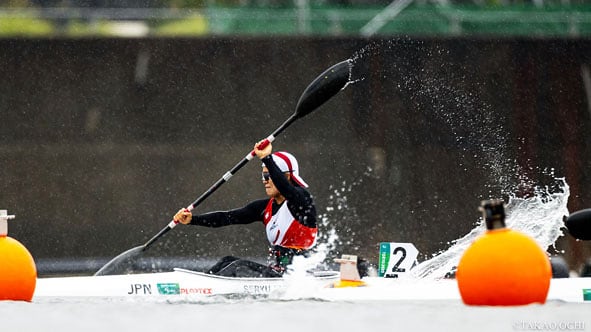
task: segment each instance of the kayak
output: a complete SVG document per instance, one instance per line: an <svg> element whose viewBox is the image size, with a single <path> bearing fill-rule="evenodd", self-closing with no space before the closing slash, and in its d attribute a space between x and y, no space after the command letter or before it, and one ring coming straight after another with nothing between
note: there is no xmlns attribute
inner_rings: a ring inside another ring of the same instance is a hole
<svg viewBox="0 0 591 332"><path fill-rule="evenodd" d="M192 299L202 299L218 295L225 296L256 296L266 297L275 295L280 299L288 293L292 297L321 299L329 301L384 300L461 300L456 280L452 279L431 280L415 278L405 278L363 277L358 287L339 287L340 273L335 271L321 271L310 275L294 277L288 276L281 278L240 278L219 276L178 268L170 272L148 273L123 275L38 278L33 300L45 297L105 297L128 298L163 298L184 297ZM580 303L591 303L591 278L554 278L551 282L547 300Z"/></svg>
<svg viewBox="0 0 591 332"><path fill-rule="evenodd" d="M174 267L171 272L128 274L38 278L33 298L52 297L100 297L157 298L186 297L192 299L202 299L214 296L244 296L271 297L277 299L300 299L311 298L332 301L379 300L453 300L462 301L456 279L445 276L434 278L418 277L412 273L418 252L412 243L380 243L380 263L377 271L369 276L361 276L357 267L358 259L357 255L344 255L334 261L340 264L340 271L321 271L304 268L294 261L294 269L290 269L284 276L279 278L231 277L221 276ZM547 300L581 303L591 303L591 278L551 278Z"/></svg>
<svg viewBox="0 0 591 332"><path fill-rule="evenodd" d="M286 287L291 279L285 277L281 278L243 278L219 276L175 267L171 272L148 273L119 275L58 277L38 278L35 290L34 297L91 297L95 296L106 297L157 297L180 296L203 297L217 295L267 295L275 291ZM315 286L324 287L339 280L339 272L333 271L318 271L304 277L305 281Z"/></svg>

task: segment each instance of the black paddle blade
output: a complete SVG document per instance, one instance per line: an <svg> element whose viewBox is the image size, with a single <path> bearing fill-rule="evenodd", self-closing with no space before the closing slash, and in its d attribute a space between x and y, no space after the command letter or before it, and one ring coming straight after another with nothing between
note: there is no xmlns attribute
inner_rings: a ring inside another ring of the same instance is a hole
<svg viewBox="0 0 591 332"><path fill-rule="evenodd" d="M351 60L349 59L336 64L329 68L321 74L313 81L308 86L301 95L296 107L296 114L298 118L300 118L310 113L327 101L345 87L350 80L350 76L352 64Z"/></svg>
<svg viewBox="0 0 591 332"><path fill-rule="evenodd" d="M567 217L565 217L565 224L570 234L574 237L581 240L591 240L591 209L585 209L574 212Z"/></svg>
<svg viewBox="0 0 591 332"><path fill-rule="evenodd" d="M143 252L144 246L139 246L128 250L122 253L114 258L106 264L93 275L98 276L118 274L124 274L130 272L130 268L137 257Z"/></svg>

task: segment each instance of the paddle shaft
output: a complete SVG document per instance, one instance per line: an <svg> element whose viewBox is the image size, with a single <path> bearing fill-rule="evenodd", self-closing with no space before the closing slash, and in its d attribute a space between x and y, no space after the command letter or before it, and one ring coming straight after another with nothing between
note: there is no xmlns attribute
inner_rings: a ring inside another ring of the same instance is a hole
<svg viewBox="0 0 591 332"><path fill-rule="evenodd" d="M206 199L218 189L251 160L256 155L254 150L252 150L240 161L232 168L228 171L219 179L206 191L186 208L191 211ZM273 142L275 138L293 123L298 117L299 119L298 113L294 113L280 126L259 145L260 149L266 147L269 143ZM172 220L154 236L143 245L142 251L146 250L160 238L175 227L179 223L173 220Z"/></svg>
<svg viewBox="0 0 591 332"><path fill-rule="evenodd" d="M351 65L350 60L345 60L330 67L313 80L304 91L300 97L295 112L264 141L259 145L262 149L273 140L296 120L310 113L328 100L346 86L350 79ZM205 192L190 205L186 208L191 211L214 192L255 156L254 150L248 154L230 170L226 173ZM167 225L157 234L145 243L142 251L148 248L161 237L176 226L178 223L173 220Z"/></svg>
<svg viewBox="0 0 591 332"><path fill-rule="evenodd" d="M295 113L289 118L268 137L264 141L260 143L259 147L263 148L272 141L291 124L296 120L309 114L331 98L344 88L350 81L352 60L345 60L330 67L313 80L304 91L297 102ZM134 258L147 249L178 224L173 220L157 234L144 244L133 248L117 256L102 267L95 275L106 275L116 271L118 267L129 259ZM255 151L253 150L243 159L225 174L204 193L191 204L187 209L192 210L226 182L249 161L255 157Z"/></svg>

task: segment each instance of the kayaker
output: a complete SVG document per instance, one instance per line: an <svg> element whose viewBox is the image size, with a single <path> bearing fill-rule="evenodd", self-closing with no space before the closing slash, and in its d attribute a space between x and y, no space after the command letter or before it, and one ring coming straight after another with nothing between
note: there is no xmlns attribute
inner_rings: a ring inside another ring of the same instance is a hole
<svg viewBox="0 0 591 332"><path fill-rule="evenodd" d="M295 157L287 152L278 152L272 153L272 147L270 143L263 148L259 148L262 141L255 144L254 151L256 155L262 162L262 180L268 199L261 199L253 201L243 207L227 211L219 211L202 214L194 215L187 209L181 209L174 215L174 221L186 224L213 227L260 222L264 224L270 245L269 255L271 260L267 265L231 256L226 256L213 266L208 272L212 274L237 277L281 277L287 267L292 261L293 255L306 255L309 249L315 245L317 233L317 215L312 196L307 190L308 186L299 174L299 166Z"/></svg>

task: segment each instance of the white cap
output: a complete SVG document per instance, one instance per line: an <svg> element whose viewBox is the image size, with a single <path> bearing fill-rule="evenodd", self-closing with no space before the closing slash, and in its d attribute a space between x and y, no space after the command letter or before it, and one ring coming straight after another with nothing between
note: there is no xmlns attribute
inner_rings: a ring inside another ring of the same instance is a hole
<svg viewBox="0 0 591 332"><path fill-rule="evenodd" d="M299 166L296 158L292 154L282 151L272 153L272 157L275 163L279 168L283 172L287 172L291 173L292 179L300 186L304 188L309 188L308 184L299 176Z"/></svg>

